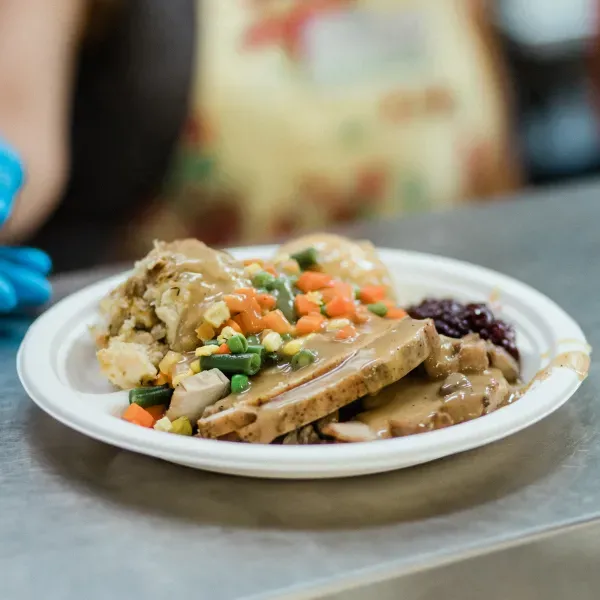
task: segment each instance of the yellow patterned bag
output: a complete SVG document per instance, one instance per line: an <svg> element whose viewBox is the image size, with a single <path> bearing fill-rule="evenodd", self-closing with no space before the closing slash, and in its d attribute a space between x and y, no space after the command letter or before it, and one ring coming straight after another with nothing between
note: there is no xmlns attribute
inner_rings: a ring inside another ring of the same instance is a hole
<svg viewBox="0 0 600 600"><path fill-rule="evenodd" d="M501 64L481 0L205 0L199 13L196 79L192 112L163 195L145 216L138 241L142 251L152 238L192 235L213 244L255 242L358 218L430 210L513 189L519 180L509 143L509 120Z"/></svg>

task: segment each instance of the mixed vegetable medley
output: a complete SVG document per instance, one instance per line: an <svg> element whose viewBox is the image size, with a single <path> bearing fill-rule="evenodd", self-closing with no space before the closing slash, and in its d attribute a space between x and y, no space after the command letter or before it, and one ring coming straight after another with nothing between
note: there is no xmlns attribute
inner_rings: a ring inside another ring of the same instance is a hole
<svg viewBox="0 0 600 600"><path fill-rule="evenodd" d="M155 380L129 392L129 406L122 415L125 420L140 426L183 435L193 435L194 426L186 415L171 421L166 415L174 390L189 377L216 369L226 376L228 389L233 394L241 394L250 389L254 377L267 367L278 365L283 370L300 370L313 364L318 358L318 353L303 346L315 334L323 332L331 333L330 339L342 343L354 340L360 335L360 327L372 318L402 319L408 314L388 297L388 288L384 285L352 285L323 272L320 267L318 250L309 247L282 260L271 262L258 259L244 261L244 270L252 286L236 289L208 306L196 331L198 342L193 358L170 350L159 364L159 373Z"/></svg>

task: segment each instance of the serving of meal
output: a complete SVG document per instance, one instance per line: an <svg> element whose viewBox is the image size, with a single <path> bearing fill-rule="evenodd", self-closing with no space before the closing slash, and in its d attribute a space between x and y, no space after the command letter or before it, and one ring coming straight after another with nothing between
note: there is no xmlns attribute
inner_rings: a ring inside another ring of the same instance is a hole
<svg viewBox="0 0 600 600"><path fill-rule="evenodd" d="M495 318L487 304L429 298L414 306L401 307L396 301L391 276L372 245L325 234L298 239L279 248L270 259L237 260L225 252L214 250L194 239L159 244L135 266L133 274L101 301L105 323L93 329L101 371L114 385L129 392L129 405L121 416L128 422L162 432L233 442L303 444L366 442L417 434L477 419L517 400L523 389L515 333L510 325Z"/></svg>
<svg viewBox="0 0 600 600"><path fill-rule="evenodd" d="M448 258L398 250L377 249L371 244L325 234L304 237L276 247L247 247L226 252L211 249L195 239L160 243L129 272L109 278L72 294L45 312L29 329L16 360L20 379L31 398L53 417L81 433L119 447L191 467L248 476L284 478L342 477L404 468L488 444L531 425L563 405L578 388L588 372L590 349L579 326L557 304L527 285L493 271Z"/></svg>

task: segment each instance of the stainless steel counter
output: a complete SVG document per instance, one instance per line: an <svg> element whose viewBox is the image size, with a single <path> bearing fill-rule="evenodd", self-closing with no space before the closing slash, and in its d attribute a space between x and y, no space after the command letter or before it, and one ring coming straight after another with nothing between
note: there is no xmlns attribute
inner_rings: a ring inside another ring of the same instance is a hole
<svg viewBox="0 0 600 600"><path fill-rule="evenodd" d="M213 600L245 598L307 598L341 591L350 586L383 580L529 541L537 536L597 518L600 513L600 372L594 359L590 377L568 405L541 423L502 442L449 459L395 473L341 481L291 482L248 480L190 470L106 446L68 430L38 410L20 388L13 365L18 342L28 324L27 319L9 318L0 321L0 365L4 387L0 402L0 599L105 600L154 599L186 595ZM600 263L600 184L519 198L514 202L358 227L353 233L371 238L379 245L421 250L473 261L522 279L551 296L578 320L594 346L600 347ZM58 281L58 295L77 289L87 277L71 277Z"/></svg>

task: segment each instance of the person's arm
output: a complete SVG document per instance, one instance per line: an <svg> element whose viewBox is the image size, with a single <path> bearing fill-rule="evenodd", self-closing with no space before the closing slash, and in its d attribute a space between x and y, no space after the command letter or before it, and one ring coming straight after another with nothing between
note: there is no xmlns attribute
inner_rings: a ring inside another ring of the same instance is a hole
<svg viewBox="0 0 600 600"><path fill-rule="evenodd" d="M25 185L15 203L13 215L0 231L0 243L14 243L27 237L43 224L58 202L66 181L68 165L68 123L73 72L86 3L81 0L0 0L0 137L13 146L20 155L25 166L26 178Z"/></svg>

